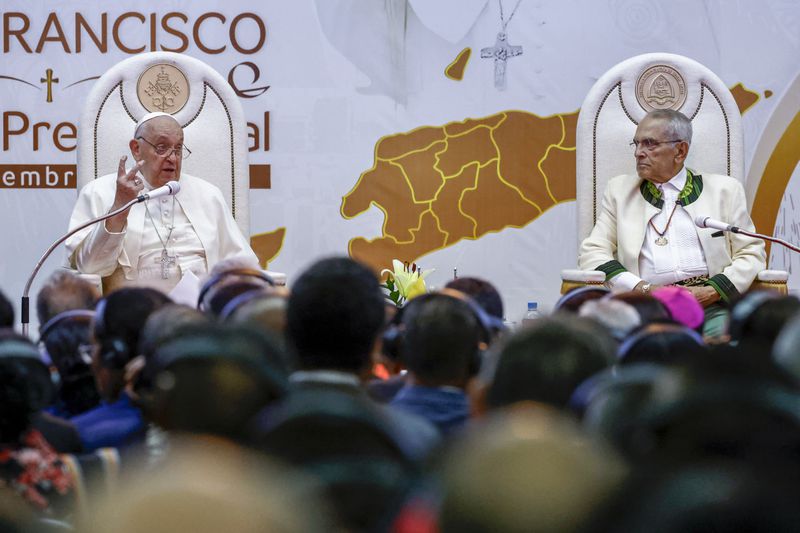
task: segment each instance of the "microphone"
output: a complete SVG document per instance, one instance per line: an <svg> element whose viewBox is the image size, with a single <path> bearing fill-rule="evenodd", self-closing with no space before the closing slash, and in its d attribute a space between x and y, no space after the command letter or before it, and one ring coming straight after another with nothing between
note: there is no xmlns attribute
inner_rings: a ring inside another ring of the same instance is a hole
<svg viewBox="0 0 800 533"><path fill-rule="evenodd" d="M735 233L739 233L739 228L714 219L708 216L698 215L694 221L696 225L701 228L710 228L719 230L724 231L729 231Z"/></svg>
<svg viewBox="0 0 800 533"><path fill-rule="evenodd" d="M152 190L146 193L140 194L137 198L137 203L140 203L150 199L160 198L159 197L177 194L180 190L180 184L176 181L171 181L163 186Z"/></svg>
<svg viewBox="0 0 800 533"><path fill-rule="evenodd" d="M800 248L784 240L774 237L753 232L736 226L730 225L707 216L699 215L694 220L696 225L701 228L711 228L723 231L728 231L746 236L779 244L795 252L800 253Z"/></svg>

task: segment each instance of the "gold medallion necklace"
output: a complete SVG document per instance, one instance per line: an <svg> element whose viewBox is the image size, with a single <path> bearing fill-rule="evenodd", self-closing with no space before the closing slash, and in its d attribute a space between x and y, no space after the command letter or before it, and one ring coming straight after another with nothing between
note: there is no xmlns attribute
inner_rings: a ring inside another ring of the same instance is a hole
<svg viewBox="0 0 800 533"><path fill-rule="evenodd" d="M676 201L665 227L663 231L659 231L656 227L651 218L649 224L658 235L654 242L659 246L664 246L668 244L668 240L665 235L670 225L675 212L679 204L677 201Z"/></svg>

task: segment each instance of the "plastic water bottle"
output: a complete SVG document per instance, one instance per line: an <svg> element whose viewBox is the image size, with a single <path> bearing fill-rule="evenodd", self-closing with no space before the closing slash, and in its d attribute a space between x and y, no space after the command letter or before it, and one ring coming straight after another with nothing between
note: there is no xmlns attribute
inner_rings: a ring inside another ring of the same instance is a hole
<svg viewBox="0 0 800 533"><path fill-rule="evenodd" d="M541 317L541 315L538 309L538 302L528 302L527 306L527 312L522 320L522 325L523 327L531 325L534 322Z"/></svg>

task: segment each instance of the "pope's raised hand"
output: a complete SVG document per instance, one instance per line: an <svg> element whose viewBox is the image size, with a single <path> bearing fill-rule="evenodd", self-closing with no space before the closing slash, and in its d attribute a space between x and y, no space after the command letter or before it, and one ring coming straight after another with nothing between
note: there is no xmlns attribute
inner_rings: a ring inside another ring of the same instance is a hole
<svg viewBox="0 0 800 533"><path fill-rule="evenodd" d="M132 166L130 170L126 170L125 164L127 160L127 156L121 156L118 167L115 198L112 210L119 208L137 197L144 188L141 179L138 175L138 171L143 165L145 161L139 161Z"/></svg>
<svg viewBox="0 0 800 533"><path fill-rule="evenodd" d="M139 161L127 171L125 164L127 160L127 156L122 156L119 161L114 202L110 210L113 211L122 207L132 200L136 198L144 188L142 181L138 174L139 169L143 166L144 161ZM121 232L125 227L129 210L107 220L105 224L106 229L111 232Z"/></svg>

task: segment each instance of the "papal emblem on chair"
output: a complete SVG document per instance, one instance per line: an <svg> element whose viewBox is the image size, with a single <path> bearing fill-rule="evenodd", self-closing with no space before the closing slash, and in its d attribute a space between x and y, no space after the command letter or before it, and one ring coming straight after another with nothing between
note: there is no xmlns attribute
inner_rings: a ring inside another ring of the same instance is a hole
<svg viewBox="0 0 800 533"><path fill-rule="evenodd" d="M150 112L164 112L173 114L181 110L186 104L190 95L191 87L184 73L177 66L166 63L160 63L150 67L143 72L137 83L137 95L142 106Z"/></svg>

